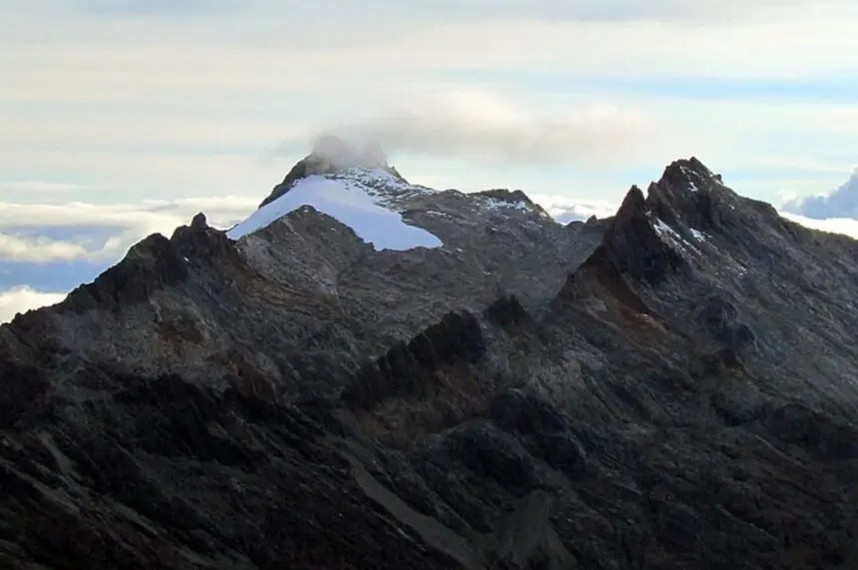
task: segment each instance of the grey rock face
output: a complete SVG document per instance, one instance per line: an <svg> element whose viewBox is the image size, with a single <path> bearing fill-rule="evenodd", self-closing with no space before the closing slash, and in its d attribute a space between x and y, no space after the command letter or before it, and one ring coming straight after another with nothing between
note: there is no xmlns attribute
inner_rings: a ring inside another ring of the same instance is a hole
<svg viewBox="0 0 858 570"><path fill-rule="evenodd" d="M365 157L319 168L316 174L368 183L380 202L441 239L443 248L378 252L335 219L306 206L235 242L200 217L168 238L153 235L132 248L123 261L55 307L20 316L0 330L0 564L12 568L853 568L856 564L858 349L855 345L858 247L851 239L810 231L780 218L770 206L738 196L696 159L673 162L645 194L633 187L614 219L559 226L519 192L433 192L375 172Z"/></svg>

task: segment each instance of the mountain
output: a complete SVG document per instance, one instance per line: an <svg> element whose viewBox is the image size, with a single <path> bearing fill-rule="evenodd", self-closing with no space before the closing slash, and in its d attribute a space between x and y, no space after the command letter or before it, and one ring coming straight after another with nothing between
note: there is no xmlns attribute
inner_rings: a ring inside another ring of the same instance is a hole
<svg viewBox="0 0 858 570"><path fill-rule="evenodd" d="M858 562L858 422L856 416L858 245L849 238L812 231L779 217L771 206L739 196L697 159L675 161L645 192L633 186L613 218L560 226L520 191L440 192L409 184L378 152L356 153L331 139L298 164L247 221L226 232L209 228L202 214L168 238L154 234L131 248L125 259L54 307L27 313L0 328L0 484L0 566L14 568L854 568Z"/></svg>

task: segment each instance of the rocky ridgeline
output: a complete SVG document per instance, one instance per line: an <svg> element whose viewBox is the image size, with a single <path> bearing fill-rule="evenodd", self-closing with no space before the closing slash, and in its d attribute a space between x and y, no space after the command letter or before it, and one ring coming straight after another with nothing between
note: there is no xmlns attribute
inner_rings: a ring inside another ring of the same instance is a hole
<svg viewBox="0 0 858 570"><path fill-rule="evenodd" d="M696 159L677 161L645 192L632 187L614 219L559 226L520 192L434 192L410 185L375 151L357 153L330 139L295 167L265 203L276 200L307 176L360 177L382 203L442 240L443 247L378 252L335 218L306 206L234 242L199 216L169 237L151 236L132 248L125 259L56 307L21 315L0 331L0 566L11 568L736 568L853 568L857 566L858 426L856 416L858 248L853 240L811 231L780 218L770 206L738 196Z"/></svg>

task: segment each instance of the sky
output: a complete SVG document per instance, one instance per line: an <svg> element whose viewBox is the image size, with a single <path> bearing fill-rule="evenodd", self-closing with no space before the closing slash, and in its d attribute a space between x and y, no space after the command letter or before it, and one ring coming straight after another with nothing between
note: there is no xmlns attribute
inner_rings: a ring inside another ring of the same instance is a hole
<svg viewBox="0 0 858 570"><path fill-rule="evenodd" d="M399 0L316 0L0 0L0 279L0 323L17 311L62 299L62 294L119 260L131 244L154 231L167 234L203 209L213 224L227 227L247 217L321 133L359 134L377 141L408 180L441 189L520 188L562 218L609 214L632 184L647 185L675 158L697 156L739 193L771 202L795 218L831 230L853 232L858 211L858 45L858 4L851 0L649 0Z"/></svg>

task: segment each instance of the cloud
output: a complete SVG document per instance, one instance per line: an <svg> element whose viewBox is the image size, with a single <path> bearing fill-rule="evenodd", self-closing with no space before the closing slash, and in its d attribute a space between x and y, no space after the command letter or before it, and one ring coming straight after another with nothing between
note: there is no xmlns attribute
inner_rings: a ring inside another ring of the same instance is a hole
<svg viewBox="0 0 858 570"><path fill-rule="evenodd" d="M828 218L822 219L812 218L788 212L781 211L780 215L785 218L811 229L832 233L842 234L858 240L858 219L848 218Z"/></svg>
<svg viewBox="0 0 858 570"><path fill-rule="evenodd" d="M739 0L698 0L691 2L684 0L649 0L645 2L638 0L508 0L504 1L490 0L472 0L463 2L459 0L445 3L444 13L462 16L483 17L487 14L500 15L504 17L536 18L546 20L571 20L613 22L618 21L695 21L730 20L743 15L747 17L764 9L781 9L810 4L810 0L766 0L750 3Z"/></svg>
<svg viewBox="0 0 858 570"><path fill-rule="evenodd" d="M220 197L167 200L148 200L133 204L120 204L102 205L78 202L62 204L20 204L0 202L0 261L48 263L59 261L85 260L90 261L117 261L132 244L152 233L170 235L177 226L187 224L194 214L201 211L206 213L212 226L226 228L240 221L256 208L258 198L228 196Z"/></svg>
<svg viewBox="0 0 858 570"><path fill-rule="evenodd" d="M43 236L31 238L0 233L0 259L11 261L36 262L65 261L84 258L88 255L87 250L80 244L52 240Z"/></svg>
<svg viewBox="0 0 858 570"><path fill-rule="evenodd" d="M815 219L840 218L858 218L858 167L856 167L850 179L828 195L804 197L791 200L784 204L783 210Z"/></svg>
<svg viewBox="0 0 858 570"><path fill-rule="evenodd" d="M212 0L238 7L159 19L155 35L151 18L136 17L136 8L172 11L163 0L100 0L124 8L107 16L86 10L89 0L29 0L4 10L0 74L16 78L0 88L0 107L9 109L0 138L0 168L9 178L77 181L121 189L132 197L232 193L264 187L292 164L280 165L260 175L259 156L300 130L303 142L323 128L348 123L380 101L379 110L438 91L474 89L477 71L519 71L579 78L576 86L561 82L552 90L527 78L504 84L494 78L478 84L500 96L547 140L553 133L586 132L595 113L579 100L611 101L620 114L643 115L659 125L659 135L648 139L657 166L691 153L714 156L728 173L737 159L771 153L801 140L801 148L782 153L792 159L813 146L818 154L846 153L842 140L802 141L807 129L837 131L854 142L857 122L784 105L767 105L787 118L769 120L751 106L739 114L690 97L666 100L664 109L653 108L664 96L637 92L633 86L607 93L588 77L641 77L651 79L707 77L748 78L761 82L778 75L807 81L856 75L858 37L852 31L855 9L838 0L838 11L809 2L761 2L657 0L652 2L561 0L442 0L438 3L332 0L324 3ZM396 132L397 114L381 112L368 125L394 132L404 148L435 149L432 136ZM496 161L521 149L502 143L481 153L476 137L467 137L455 156ZM725 25L721 14L737 14L742 24ZM407 171L408 156L395 156L397 165ZM75 199L98 200L91 194L77 194ZM625 134L614 137L622 150ZM596 133L612 132L600 124ZM717 143L720 156L709 149Z"/></svg>
<svg viewBox="0 0 858 570"><path fill-rule="evenodd" d="M55 182L36 180L30 180L26 181L0 182L0 193L6 192L10 192L30 194L43 194L70 193L91 190L97 190L99 187L59 182Z"/></svg>
<svg viewBox="0 0 858 570"><path fill-rule="evenodd" d="M63 293L49 293L37 291L27 286L23 286L1 291L0 292L0 323L10 322L17 313L23 313L28 310L55 304L63 300L67 296Z"/></svg>
<svg viewBox="0 0 858 570"><path fill-rule="evenodd" d="M651 0L644 2L633 0L436 0L429 5L413 2L392 3L387 0L365 0L361 2L350 0L328 0L321 5L326 12L338 14L342 19L363 21L379 17L381 11L394 22L411 18L471 20L484 19L488 16L496 18L525 18L547 20L614 21L685 21L732 20L739 17L750 18L761 12L776 11L817 4L819 0L760 0L750 3L739 0ZM178 2L167 0L77 0L74 4L82 5L85 11L120 16L154 15L177 16L194 16L223 13L248 17L264 15L282 17L296 12L306 16L315 12L301 2L265 0L185 0ZM828 0L826 4L834 6L847 6L847 0ZM58 0L49 1L42 0L43 4L59 4Z"/></svg>
<svg viewBox="0 0 858 570"><path fill-rule="evenodd" d="M600 219L614 216L618 208L618 204L605 200L584 200L562 195L532 194L530 198L544 208L557 222L565 224L574 221L588 220L592 215Z"/></svg>
<svg viewBox="0 0 858 570"><path fill-rule="evenodd" d="M236 8L239 3L235 0L231 2L223 0L182 0L178 2L174 0L84 0L83 5L84 9L93 13L101 15L143 16L147 15L160 16L188 16L213 13L217 13L224 9Z"/></svg>
<svg viewBox="0 0 858 570"><path fill-rule="evenodd" d="M288 169L305 147L291 146L289 164L265 157L281 140L300 138L302 144L321 129L350 123L372 109L381 111L361 122L400 143L393 161L406 176L432 157L450 184L556 188L575 185L576 194L598 199L625 185L616 181L620 167L597 173L602 162L617 155L632 167L657 169L679 156L704 155L755 195L780 202L776 194L784 186L802 193L835 186L794 172L768 174L740 163L767 154L800 160L813 147L816 160L838 162L858 151L858 109L852 96L840 106L817 100L772 104L767 94L754 105L731 82L748 78L756 84L787 77L770 88L790 91L792 83L848 85L858 70L858 38L853 29L858 7L853 0L764 0L740 3L736 0L605 0L441 0L437 2L220 0L167 3L163 0L34 0L3 3L4 7L0 75L16 78L0 87L0 108L8 109L0 139L0 169L8 179L78 182L116 191L70 190L68 200L135 202L144 196L208 195L262 192ZM465 92L464 110L438 115L449 124L467 113L478 124L462 123L451 141L432 134L432 92ZM704 82L705 99L676 87L695 78L719 78L732 96L729 105L719 104L714 81ZM36 190L0 187L0 200L15 202L40 199L15 195ZM658 129L642 146L636 126L641 116ZM607 88L599 78L632 78L618 88ZM494 115L492 99L514 112L512 118ZM485 168L483 164L514 160L523 168ZM639 90L634 78L654 83L659 89ZM485 73L518 73L510 82ZM607 114L588 101L611 103ZM622 125L629 114L633 118L628 138ZM466 96L477 87L495 94ZM549 173L541 165L569 165ZM397 119L413 121L400 131ZM646 146L646 159L632 156ZM140 11L165 17L139 17Z"/></svg>
<svg viewBox="0 0 858 570"><path fill-rule="evenodd" d="M389 113L379 114L359 123L333 131L346 137L375 141L390 153L398 151L508 164L577 164L617 159L634 151L651 131L651 125L642 113L605 104L583 106L561 112L538 112L495 94L466 91L432 95Z"/></svg>

